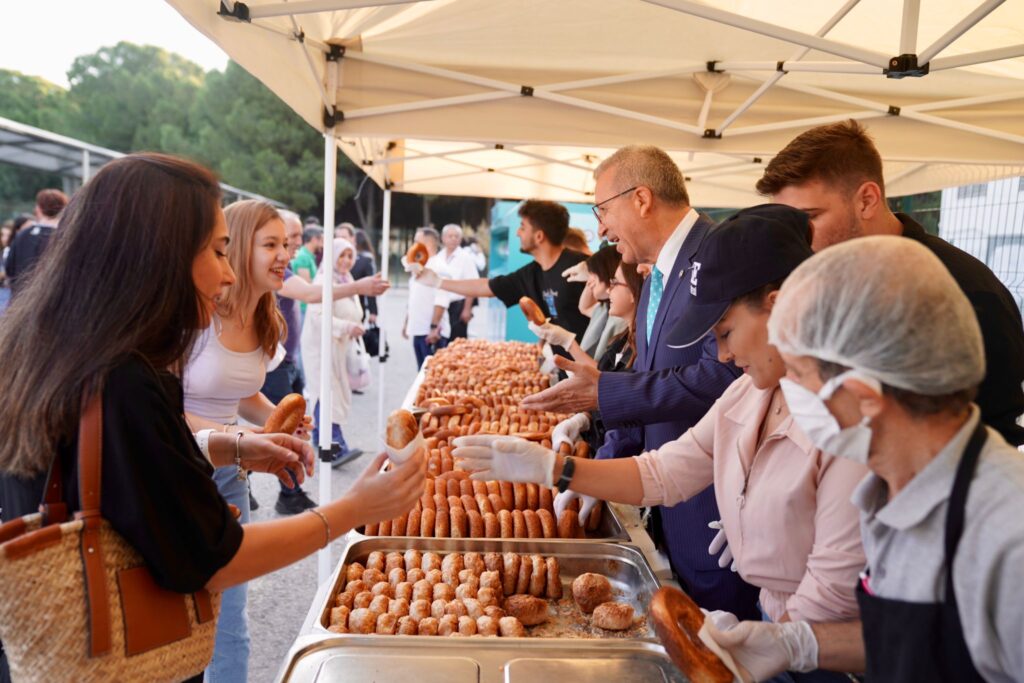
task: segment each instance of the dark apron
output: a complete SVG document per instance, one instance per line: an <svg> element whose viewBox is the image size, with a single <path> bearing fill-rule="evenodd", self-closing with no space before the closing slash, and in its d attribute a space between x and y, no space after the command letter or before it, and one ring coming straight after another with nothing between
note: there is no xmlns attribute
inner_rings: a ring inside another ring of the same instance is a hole
<svg viewBox="0 0 1024 683"><path fill-rule="evenodd" d="M953 583L953 562L964 525L967 494L987 434L980 420L967 445L957 469L948 505L945 530L945 603L914 603L871 596L863 589L863 582L858 582L857 589L866 655L866 680L870 683L967 682L984 681L973 665L962 630Z"/></svg>

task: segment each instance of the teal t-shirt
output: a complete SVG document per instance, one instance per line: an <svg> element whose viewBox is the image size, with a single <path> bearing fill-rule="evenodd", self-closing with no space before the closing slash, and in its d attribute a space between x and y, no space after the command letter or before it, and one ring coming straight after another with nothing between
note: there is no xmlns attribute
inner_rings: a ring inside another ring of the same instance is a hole
<svg viewBox="0 0 1024 683"><path fill-rule="evenodd" d="M297 252L295 257L291 262L290 266L293 273L299 274L300 269L308 272L311 282L317 273L317 265L315 257L304 245ZM301 309L304 313L306 309L306 304L301 302Z"/></svg>

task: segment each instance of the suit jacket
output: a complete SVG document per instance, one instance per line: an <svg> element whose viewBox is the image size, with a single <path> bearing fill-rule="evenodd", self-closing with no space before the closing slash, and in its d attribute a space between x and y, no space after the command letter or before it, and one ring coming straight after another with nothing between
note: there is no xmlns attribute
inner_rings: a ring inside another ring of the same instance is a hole
<svg viewBox="0 0 1024 683"><path fill-rule="evenodd" d="M646 324L650 293L650 278L645 282L636 312L637 336L637 359L632 373L602 373L599 386L599 408L605 425L616 430L610 437L630 445L637 430L642 430L644 450L652 450L678 438L697 422L740 373L733 365L719 363L714 338L710 335L702 342L683 349L670 348L664 341L691 300L688 283L692 259L701 241L714 224L707 216L701 216L689 232L676 259L672 272L665 274L663 295L648 342ZM716 532L708 528L708 523L720 519L712 486L689 500L673 507L659 507L661 530L655 534L667 549L672 566L684 587L698 604L707 609L724 609L745 618L760 618L756 609L757 589L743 582L736 573L718 567L717 558L708 554L708 548Z"/></svg>

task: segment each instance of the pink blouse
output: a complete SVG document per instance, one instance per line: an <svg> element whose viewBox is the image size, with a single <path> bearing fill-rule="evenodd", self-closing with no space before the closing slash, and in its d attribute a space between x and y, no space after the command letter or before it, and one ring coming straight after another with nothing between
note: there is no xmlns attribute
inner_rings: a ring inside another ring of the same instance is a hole
<svg viewBox="0 0 1024 683"><path fill-rule="evenodd" d="M758 450L758 433L772 397L772 391L757 389L747 375L732 384L698 424L676 440L637 457L644 493L643 505L675 505L714 484L723 526L739 572L745 581L761 588L760 599L762 608L774 622L788 613L791 619L815 622L850 620L859 615L853 589L858 575L865 565L857 511L850 500L853 489L867 475L867 468L846 458L827 455L816 449L788 415Z"/></svg>

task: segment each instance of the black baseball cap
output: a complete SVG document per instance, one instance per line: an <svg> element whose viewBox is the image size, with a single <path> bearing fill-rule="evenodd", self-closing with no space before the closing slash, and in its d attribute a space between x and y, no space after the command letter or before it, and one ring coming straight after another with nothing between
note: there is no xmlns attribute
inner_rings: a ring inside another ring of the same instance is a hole
<svg viewBox="0 0 1024 683"><path fill-rule="evenodd" d="M812 254L810 221L806 212L781 204L764 204L743 209L708 231L694 255L683 284L690 289L691 301L667 337L667 344L674 348L688 347L703 339L721 319L734 300L767 284L783 279Z"/></svg>

